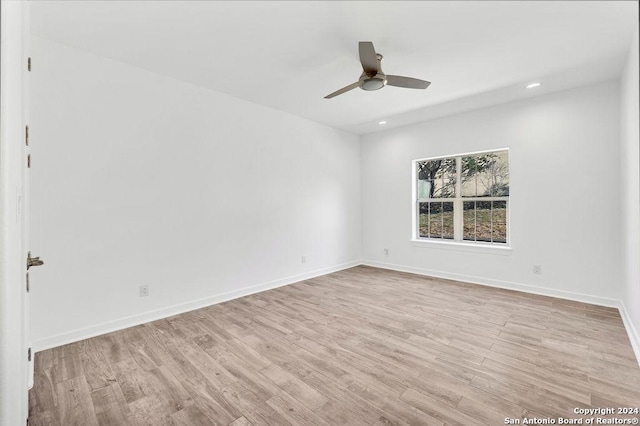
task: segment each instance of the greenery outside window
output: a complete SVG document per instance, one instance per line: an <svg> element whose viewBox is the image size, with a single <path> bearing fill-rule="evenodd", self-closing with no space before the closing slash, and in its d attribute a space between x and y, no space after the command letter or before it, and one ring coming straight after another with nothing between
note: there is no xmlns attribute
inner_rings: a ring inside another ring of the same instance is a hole
<svg viewBox="0 0 640 426"><path fill-rule="evenodd" d="M509 162L507 149L435 158L414 160L415 204L414 236L418 240L434 240L507 246L509 242L508 234L509 182Z"/></svg>

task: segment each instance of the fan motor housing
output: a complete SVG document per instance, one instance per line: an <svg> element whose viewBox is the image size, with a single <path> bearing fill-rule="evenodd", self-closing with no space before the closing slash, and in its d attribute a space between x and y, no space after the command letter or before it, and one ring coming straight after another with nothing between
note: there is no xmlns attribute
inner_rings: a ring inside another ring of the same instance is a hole
<svg viewBox="0 0 640 426"><path fill-rule="evenodd" d="M371 91L378 90L385 86L387 82L384 74L379 73L373 76L363 75L360 79L360 88L367 91Z"/></svg>

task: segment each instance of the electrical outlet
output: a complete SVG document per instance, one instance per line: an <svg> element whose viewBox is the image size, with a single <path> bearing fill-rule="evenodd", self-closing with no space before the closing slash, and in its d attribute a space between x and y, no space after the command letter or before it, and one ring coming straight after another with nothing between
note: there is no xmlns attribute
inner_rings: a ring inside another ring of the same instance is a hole
<svg viewBox="0 0 640 426"><path fill-rule="evenodd" d="M542 273L542 266L540 265L533 265L533 273L539 275L543 274Z"/></svg>
<svg viewBox="0 0 640 426"><path fill-rule="evenodd" d="M307 258L305 257L307 256L302 256L301 259L301 263L304 263L302 264L306 263Z"/></svg>
<svg viewBox="0 0 640 426"><path fill-rule="evenodd" d="M387 256L389 255L389 250L386 248L384 248L384 255Z"/></svg>
<svg viewBox="0 0 640 426"><path fill-rule="evenodd" d="M141 285L139 288L139 296L141 297L145 297L149 296L149 286L147 285Z"/></svg>

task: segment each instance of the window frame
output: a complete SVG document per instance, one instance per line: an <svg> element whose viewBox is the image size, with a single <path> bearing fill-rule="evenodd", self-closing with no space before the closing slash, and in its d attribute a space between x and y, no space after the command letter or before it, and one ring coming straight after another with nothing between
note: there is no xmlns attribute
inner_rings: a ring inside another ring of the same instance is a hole
<svg viewBox="0 0 640 426"><path fill-rule="evenodd" d="M461 177L462 167L462 157L493 153L506 152L507 160L509 167L509 187L511 173L509 148L498 148L494 149L424 158L412 159L412 235L411 240L419 246L434 246L440 248L451 248L470 249L470 251L482 251L486 249L506 252L511 250L510 214L511 208L510 195L497 197L462 197L462 181ZM464 233L463 202L482 201L488 202L495 201L504 201L506 206L506 242L492 242L472 240L464 240ZM417 166L419 162L447 159L454 158L456 165L455 198L418 198L418 173ZM453 239L426 237L420 236L420 203L430 203L433 202L453 202Z"/></svg>

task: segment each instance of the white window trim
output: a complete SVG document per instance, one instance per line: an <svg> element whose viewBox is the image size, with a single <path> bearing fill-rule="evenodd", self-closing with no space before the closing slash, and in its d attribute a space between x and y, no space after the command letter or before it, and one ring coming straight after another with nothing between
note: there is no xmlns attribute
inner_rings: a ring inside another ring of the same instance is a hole
<svg viewBox="0 0 640 426"><path fill-rule="evenodd" d="M461 198L461 179L456 179L456 199L442 199L442 201L454 202L454 239L451 240L419 237L418 221L419 215L419 202L427 200L417 198L417 162L460 157L488 153L506 151L510 163L509 148L496 148L496 149L440 156L412 160L412 208L412 231L411 240L413 247L432 248L507 255L512 251L511 243L510 220L511 202L510 197L477 197ZM462 202L467 201L507 201L507 243L497 243L463 240ZM457 176L461 175L461 161L456 160Z"/></svg>
<svg viewBox="0 0 640 426"><path fill-rule="evenodd" d="M503 244L499 245L489 243L477 242L459 242L451 240L421 239L412 238L411 241L413 247L448 250L487 254L504 255L511 255L513 249L511 246L507 246Z"/></svg>

